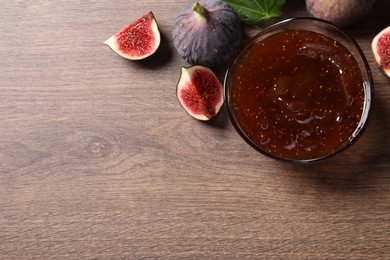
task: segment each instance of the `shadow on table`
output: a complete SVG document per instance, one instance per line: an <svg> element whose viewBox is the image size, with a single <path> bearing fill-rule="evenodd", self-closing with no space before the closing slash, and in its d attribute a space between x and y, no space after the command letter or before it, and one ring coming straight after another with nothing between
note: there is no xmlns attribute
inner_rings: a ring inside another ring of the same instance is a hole
<svg viewBox="0 0 390 260"><path fill-rule="evenodd" d="M223 105L220 111L215 117L208 121L205 121L205 124L209 125L208 126L222 130L227 130L229 127L230 122L227 109L225 105Z"/></svg>
<svg viewBox="0 0 390 260"><path fill-rule="evenodd" d="M156 69L160 68L164 66L171 61L175 50L173 46L170 45L171 41L169 37L164 32L160 31L161 41L160 45L156 52L152 55L151 56L137 62L128 61L132 64L135 64L142 67L153 70Z"/></svg>
<svg viewBox="0 0 390 260"><path fill-rule="evenodd" d="M286 164L282 166L289 174L315 182L323 188L342 191L360 190L384 178L390 178L390 169L389 165L390 161L390 126L386 121L390 117L389 112L384 109L385 99L376 98L372 108L370 121L366 131L357 142L346 151L335 158L319 163L311 165L298 165Z"/></svg>
<svg viewBox="0 0 390 260"><path fill-rule="evenodd" d="M390 4L388 0L378 0L374 5L371 11L362 19L356 23L346 28L345 29L352 34L352 36L361 38L365 34L370 41L378 33L389 25Z"/></svg>

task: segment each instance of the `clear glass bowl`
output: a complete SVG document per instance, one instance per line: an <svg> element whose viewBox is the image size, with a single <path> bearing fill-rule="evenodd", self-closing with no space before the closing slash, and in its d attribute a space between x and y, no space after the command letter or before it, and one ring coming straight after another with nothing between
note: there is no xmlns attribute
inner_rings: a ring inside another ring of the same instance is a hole
<svg viewBox="0 0 390 260"><path fill-rule="evenodd" d="M230 65L225 76L224 85L224 94L230 120L237 131L246 142L258 151L272 158L295 163L308 163L320 161L334 156L350 147L362 134L366 126L371 105L373 92L373 82L368 63L361 49L353 38L340 28L328 22L315 18L300 17L285 20L277 23L263 30L242 48ZM297 31L312 32L323 35L327 40L331 39L334 44L338 49L333 50L331 44L327 46L310 40L306 43L304 38L294 38L297 48L297 55L286 60L280 46L276 45L274 51L267 52L259 49L264 47L265 42L271 51L273 47L269 39L285 33L286 47L290 43L288 34L295 37ZM312 66L310 62L325 62L333 72L337 65L341 75L332 74L328 77L315 69L317 65ZM354 71L342 66L341 60L350 56L356 65ZM354 89L349 86L354 79L357 83L355 91L359 91L359 105L348 89ZM327 97L323 96L329 92L321 92L323 87L327 87L336 93ZM356 116L347 113L353 110L353 106L357 106L361 110L355 110ZM332 107L340 108L338 99L343 108L336 113L332 111ZM349 126L347 133L343 133L342 123ZM340 136L337 142L333 140L337 130ZM297 73L289 66L295 63ZM269 72L260 72L260 70L266 70L269 65ZM301 85L311 86L306 90ZM275 104L275 107L267 106L267 104ZM319 115L319 111L329 111ZM343 87L334 87L340 83ZM281 115L285 115L285 119L281 120ZM341 54L342 50L350 52ZM278 67L272 70L271 66ZM341 88L345 93L340 92ZM251 92L246 92L249 88Z"/></svg>

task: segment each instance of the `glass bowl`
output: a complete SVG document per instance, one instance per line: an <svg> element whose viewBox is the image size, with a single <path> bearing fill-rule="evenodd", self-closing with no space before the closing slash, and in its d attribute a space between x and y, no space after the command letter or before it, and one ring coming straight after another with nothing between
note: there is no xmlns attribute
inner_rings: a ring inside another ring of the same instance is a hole
<svg viewBox="0 0 390 260"><path fill-rule="evenodd" d="M308 163L320 161L334 156L350 147L363 133L367 122L373 96L373 82L368 63L361 49L353 38L344 31L331 23L315 18L300 17L285 20L270 26L262 31L243 47L231 63L226 73L224 83L224 96L230 120L237 131L246 142L258 151L272 158L295 163Z"/></svg>

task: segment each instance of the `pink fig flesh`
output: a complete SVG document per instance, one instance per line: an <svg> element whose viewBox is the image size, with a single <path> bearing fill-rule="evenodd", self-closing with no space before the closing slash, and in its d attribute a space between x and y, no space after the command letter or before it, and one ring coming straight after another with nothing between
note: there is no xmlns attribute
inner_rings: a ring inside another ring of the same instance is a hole
<svg viewBox="0 0 390 260"><path fill-rule="evenodd" d="M378 34L375 36L372 42L372 49L375 59L379 66L388 77L390 77L390 26L383 30Z"/></svg>
<svg viewBox="0 0 390 260"><path fill-rule="evenodd" d="M199 120L207 121L214 117L220 110L223 104L223 88L221 83L212 70L204 66L196 65L198 66L186 67L182 67L180 79L177 86L177 98L184 109L193 117Z"/></svg>
<svg viewBox="0 0 390 260"><path fill-rule="evenodd" d="M119 55L125 58L132 60L140 60L150 56L155 53L158 48L160 44L161 39L159 29L154 15L152 12L148 12L140 18L135 21L114 35L104 42L104 44L108 45L111 49Z"/></svg>

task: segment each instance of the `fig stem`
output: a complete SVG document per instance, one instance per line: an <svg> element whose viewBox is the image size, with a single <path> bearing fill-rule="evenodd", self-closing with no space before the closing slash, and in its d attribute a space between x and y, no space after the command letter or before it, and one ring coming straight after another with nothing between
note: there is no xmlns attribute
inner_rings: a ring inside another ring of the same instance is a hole
<svg viewBox="0 0 390 260"><path fill-rule="evenodd" d="M196 13L200 19L206 19L208 13L207 9L198 2L196 2L193 7L192 10L196 12Z"/></svg>

